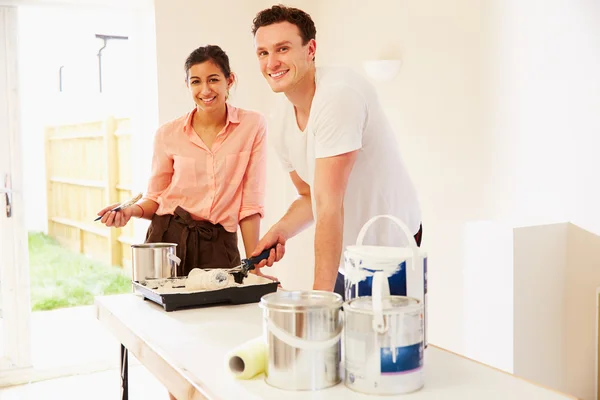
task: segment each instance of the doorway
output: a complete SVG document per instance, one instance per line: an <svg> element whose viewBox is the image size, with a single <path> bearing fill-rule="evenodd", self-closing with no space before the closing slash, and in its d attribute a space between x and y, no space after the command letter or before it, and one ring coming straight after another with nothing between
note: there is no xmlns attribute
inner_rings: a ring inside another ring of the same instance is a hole
<svg viewBox="0 0 600 400"><path fill-rule="evenodd" d="M141 235L143 228L123 233L110 232L108 236L116 239L110 260L103 259L102 225L92 223L95 212L107 204L102 193L94 203L92 190L103 191L94 180L69 175L69 171L82 172L98 153L85 144L82 151L81 141L94 134L59 128L100 124L113 126L111 137L124 143L114 148L124 162L112 167L130 178L114 183L114 193L125 197L128 191L142 191L148 158L133 151L148 129L155 129L157 122L155 38L153 4L135 0L112 3L90 1L84 6L76 6L71 2L25 2L3 7L0 0L0 61L0 136L0 175L10 177L0 201L0 358L0 387L77 373L97 371L118 366L117 347L110 335L97 324L93 310L93 296L131 291L126 265L126 248ZM7 199L13 208L10 219L3 214ZM48 129L55 129L58 134L48 139ZM81 200L72 194L80 187ZM107 140L102 137L97 140L101 145ZM60 212L72 212L66 217Z"/></svg>

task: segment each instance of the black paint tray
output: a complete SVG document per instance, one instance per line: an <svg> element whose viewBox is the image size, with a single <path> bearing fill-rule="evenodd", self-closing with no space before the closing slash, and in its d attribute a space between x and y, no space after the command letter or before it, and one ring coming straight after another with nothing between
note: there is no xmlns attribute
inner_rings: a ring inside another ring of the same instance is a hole
<svg viewBox="0 0 600 400"><path fill-rule="evenodd" d="M277 291L279 283L260 276L252 275L243 280L248 284L242 286L227 287L223 289L202 291L185 290L185 283L186 277L157 279L145 282L132 281L135 292L142 295L145 299L149 300L163 307L166 312L182 309L201 307L209 305L226 304L238 304L257 303L266 294ZM172 290L181 289L175 293L167 293L161 292L160 286L169 283L174 289ZM247 281L256 281L256 283Z"/></svg>

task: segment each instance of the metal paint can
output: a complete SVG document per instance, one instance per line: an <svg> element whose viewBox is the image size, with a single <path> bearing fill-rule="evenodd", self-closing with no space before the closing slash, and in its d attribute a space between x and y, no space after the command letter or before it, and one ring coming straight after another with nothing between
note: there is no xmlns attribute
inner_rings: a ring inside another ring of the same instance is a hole
<svg viewBox="0 0 600 400"><path fill-rule="evenodd" d="M344 253L345 301L358 297L367 296L372 296L373 277L376 272L381 272L387 277L387 284L384 288L383 295L389 294L393 295L413 297L421 301L424 312L424 344L427 349L427 263L428 259L427 252L417 246L413 236L406 225L396 217L388 215L380 215L372 218L365 223L358 235L356 245L347 246ZM398 247L363 245L363 241L368 229L373 223L382 218L391 219L404 233L409 243L409 247Z"/></svg>
<svg viewBox="0 0 600 400"><path fill-rule="evenodd" d="M424 386L423 356L424 352L423 305L419 299L404 296L382 295L379 286L386 276L381 273L375 273L374 295L355 298L344 303L344 364L345 372L344 383L350 389L361 393L377 395L393 395L409 393L419 390Z"/></svg>
<svg viewBox="0 0 600 400"><path fill-rule="evenodd" d="M285 390L317 390L332 386L340 382L341 340L343 325L341 313L342 297L335 293L320 291L281 291L262 296L260 305L263 310L263 330L266 340L268 352L267 357L266 384Z"/></svg>
<svg viewBox="0 0 600 400"><path fill-rule="evenodd" d="M148 279L161 278L169 278L177 276L177 267L181 261L176 255L176 248L177 244L171 243L144 243L131 245L132 255L132 277L133 281L143 282Z"/></svg>

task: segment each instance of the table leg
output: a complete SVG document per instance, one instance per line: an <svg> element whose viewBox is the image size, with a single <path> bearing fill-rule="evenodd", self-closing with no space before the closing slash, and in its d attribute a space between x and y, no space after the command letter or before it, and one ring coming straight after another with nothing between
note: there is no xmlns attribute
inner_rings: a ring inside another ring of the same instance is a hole
<svg viewBox="0 0 600 400"><path fill-rule="evenodd" d="M128 351L126 347L121 343L121 360L120 358L121 364L121 400L128 400Z"/></svg>

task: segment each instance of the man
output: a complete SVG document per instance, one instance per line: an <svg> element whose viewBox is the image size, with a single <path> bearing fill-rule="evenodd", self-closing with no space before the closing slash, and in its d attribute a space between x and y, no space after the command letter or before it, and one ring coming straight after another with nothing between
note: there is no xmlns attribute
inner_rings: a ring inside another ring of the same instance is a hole
<svg viewBox="0 0 600 400"><path fill-rule="evenodd" d="M256 52L263 75L274 92L283 93L287 97L282 126L274 126L270 133L281 162L290 175L299 195L287 212L258 243L254 255L276 244L268 260L257 267L271 266L285 255L285 242L316 220L314 247L315 253L314 290L338 291L343 296L344 280L338 269L343 269L343 248L354 243L363 224L377 214L391 214L401 219L414 234L419 245L421 237L421 212L415 189L402 160L394 132L380 104L374 87L358 74L347 68L315 68L316 40L316 28L310 16L299 9L277 5L259 12L254 20L253 30ZM387 246L407 245L400 230L387 221L378 221L369 229L364 244Z"/></svg>

